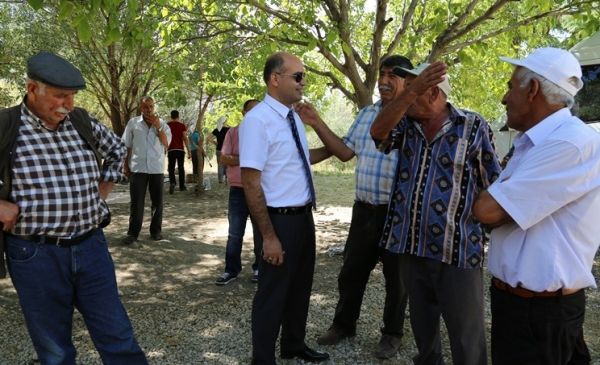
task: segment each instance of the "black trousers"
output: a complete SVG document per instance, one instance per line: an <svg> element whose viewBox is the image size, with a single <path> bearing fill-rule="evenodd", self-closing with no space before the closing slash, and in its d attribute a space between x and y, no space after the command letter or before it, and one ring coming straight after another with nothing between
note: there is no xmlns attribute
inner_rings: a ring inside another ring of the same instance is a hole
<svg viewBox="0 0 600 365"><path fill-rule="evenodd" d="M302 350L305 345L306 322L308 314L309 302L312 286L315 258L315 234L313 217L311 212L297 215L288 215L270 214L271 221L285 253L284 262L280 267L272 265L261 259L259 265L260 278L257 291L254 298L252 312L252 332L253 364L260 365L275 365L275 345L281 327L281 337L280 346L281 352L291 352Z"/></svg>
<svg viewBox="0 0 600 365"><path fill-rule="evenodd" d="M583 339L583 327L585 308L585 291L583 290L568 296L525 298L500 290L492 285L490 289L491 295L492 328L491 332L492 354L492 361L494 365L561 365L590 364L590 355Z"/></svg>
<svg viewBox="0 0 600 365"><path fill-rule="evenodd" d="M485 365L487 360L484 319L483 273L481 268L463 269L434 260L403 253L402 268L409 296L410 306L410 318L412 330L419 353L413 360L415 365L444 365L442 354L440 327L440 316L444 321L447 329L452 355L452 364L469 365Z"/></svg>
<svg viewBox="0 0 600 365"><path fill-rule="evenodd" d="M141 230L143 220L146 189L148 188L151 200L151 217L150 234L153 235L160 233L162 229L163 199L163 186L164 174L156 174L134 173L130 176L130 211L129 226L127 235L132 236L137 238Z"/></svg>
<svg viewBox="0 0 600 365"><path fill-rule="evenodd" d="M175 165L177 162L179 181L179 185L180 189L185 188L185 175L184 164L185 152L177 150L168 151L168 168L169 180L171 185L176 185L175 174Z"/></svg>
<svg viewBox="0 0 600 365"><path fill-rule="evenodd" d="M356 201L353 207L352 218L349 232L344 251L344 261L338 279L339 300L337 304L333 322L335 326L349 334L354 334L356 330L356 322L359 317L363 297L370 274L379 260L382 262L385 281L386 294L384 308L382 333L399 337L403 336L403 329L408 296L400 268L400 255L392 253L379 247L380 240L384 225L388 206L377 206Z"/></svg>
<svg viewBox="0 0 600 365"><path fill-rule="evenodd" d="M197 150L192 150L190 151L191 155L193 171L193 175L197 176L198 174L198 155Z"/></svg>

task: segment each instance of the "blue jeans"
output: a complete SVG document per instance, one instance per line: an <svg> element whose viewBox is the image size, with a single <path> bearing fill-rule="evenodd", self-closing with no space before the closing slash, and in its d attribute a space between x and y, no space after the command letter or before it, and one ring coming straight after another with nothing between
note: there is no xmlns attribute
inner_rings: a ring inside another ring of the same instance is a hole
<svg viewBox="0 0 600 365"><path fill-rule="evenodd" d="M230 187L228 210L228 218L229 224L228 239L226 247L225 271L237 277L242 268L241 261L241 254L243 241L247 220L250 214L246 201L243 188L239 187ZM259 261L261 256L262 246L262 238L257 227L252 223L253 229L255 261L252 266L253 270L257 270Z"/></svg>
<svg viewBox="0 0 600 365"><path fill-rule="evenodd" d="M118 294L114 265L107 247L107 242L101 229L97 229L93 234L76 245L69 247L60 247L53 245L37 243L21 239L16 236L6 235L6 247L10 276L17 292L28 330L39 359L43 365L75 364L76 351L72 342L72 325L73 309L76 308L82 315L91 337L101 357L104 364L147 364L147 361L134 336L132 326Z"/></svg>

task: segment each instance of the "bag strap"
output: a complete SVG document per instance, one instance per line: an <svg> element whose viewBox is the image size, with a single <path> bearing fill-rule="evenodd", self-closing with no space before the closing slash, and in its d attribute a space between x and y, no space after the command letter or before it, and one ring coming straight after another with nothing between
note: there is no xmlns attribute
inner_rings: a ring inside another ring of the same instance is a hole
<svg viewBox="0 0 600 365"><path fill-rule="evenodd" d="M99 169L103 168L102 167L102 158L97 149L97 143L96 139L94 135L90 116L85 109L80 108L76 108L69 114L71 122L76 130L82 137L93 151L97 161Z"/></svg>

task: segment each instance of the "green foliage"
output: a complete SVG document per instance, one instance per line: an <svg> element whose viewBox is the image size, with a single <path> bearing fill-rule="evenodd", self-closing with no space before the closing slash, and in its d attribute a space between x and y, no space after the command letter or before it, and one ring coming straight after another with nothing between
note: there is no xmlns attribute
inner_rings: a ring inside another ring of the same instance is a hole
<svg viewBox="0 0 600 365"><path fill-rule="evenodd" d="M244 0L237 2L218 0L153 0L142 2L131 0L27 0L31 9L56 13L51 28L67 22L86 51L76 50L85 66L89 63L86 54L104 52L107 46L115 45L121 57L131 58L138 53L150 55L155 63L138 75L138 85L161 97L163 105L199 104L201 100L213 100L217 103L208 110L206 123L214 123L213 114L227 112L234 116L247 95L260 98L265 91L261 76L264 58L276 50L286 50L301 56L309 71L309 81L306 89L309 99L319 103L334 89L340 90L356 109L372 102L380 56L393 53L406 54L416 63L440 58L450 65L450 75L454 89L451 100L457 104L479 112L489 119L496 119L504 111L499 101L505 90L505 83L511 68L497 59L500 55L523 56L533 48L547 45L569 47L600 28L600 1L536 0L509 1L491 11L496 0L454 0L406 1L394 0L338 2L334 1ZM25 38L30 29L8 19L11 29L0 29L0 43L3 33ZM25 49L39 49L43 44L51 48L56 41L40 41ZM85 75L100 72L97 63L90 63ZM10 73L0 61L2 77ZM126 73L135 63L122 63ZM49 28L38 23L32 31Z"/></svg>

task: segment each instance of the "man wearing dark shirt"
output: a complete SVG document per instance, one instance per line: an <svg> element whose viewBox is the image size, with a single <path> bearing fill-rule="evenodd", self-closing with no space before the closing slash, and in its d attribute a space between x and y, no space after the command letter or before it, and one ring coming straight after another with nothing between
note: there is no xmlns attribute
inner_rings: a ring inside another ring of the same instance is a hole
<svg viewBox="0 0 600 365"><path fill-rule="evenodd" d="M225 178L226 178L225 173L226 166L221 163L221 151L225 137L230 127L222 126L216 128L212 131L212 135L217 139L212 142L216 144L216 154L218 166L218 182L222 184Z"/></svg>
<svg viewBox="0 0 600 365"><path fill-rule="evenodd" d="M419 354L414 360L415 364L441 364L440 317L444 319L450 341L453 363L467 365L484 365L487 361L485 335L482 269L485 234L483 228L473 216L471 208L479 191L488 187L499 175L500 169L493 146L491 128L479 114L457 108L446 100L451 88L445 73L447 68L441 61L430 65L423 64L412 70L404 69L407 73L404 90L379 113L370 131L380 150L399 149L400 156L381 242L383 247L404 257L402 268L407 287L410 305L410 319Z"/></svg>

